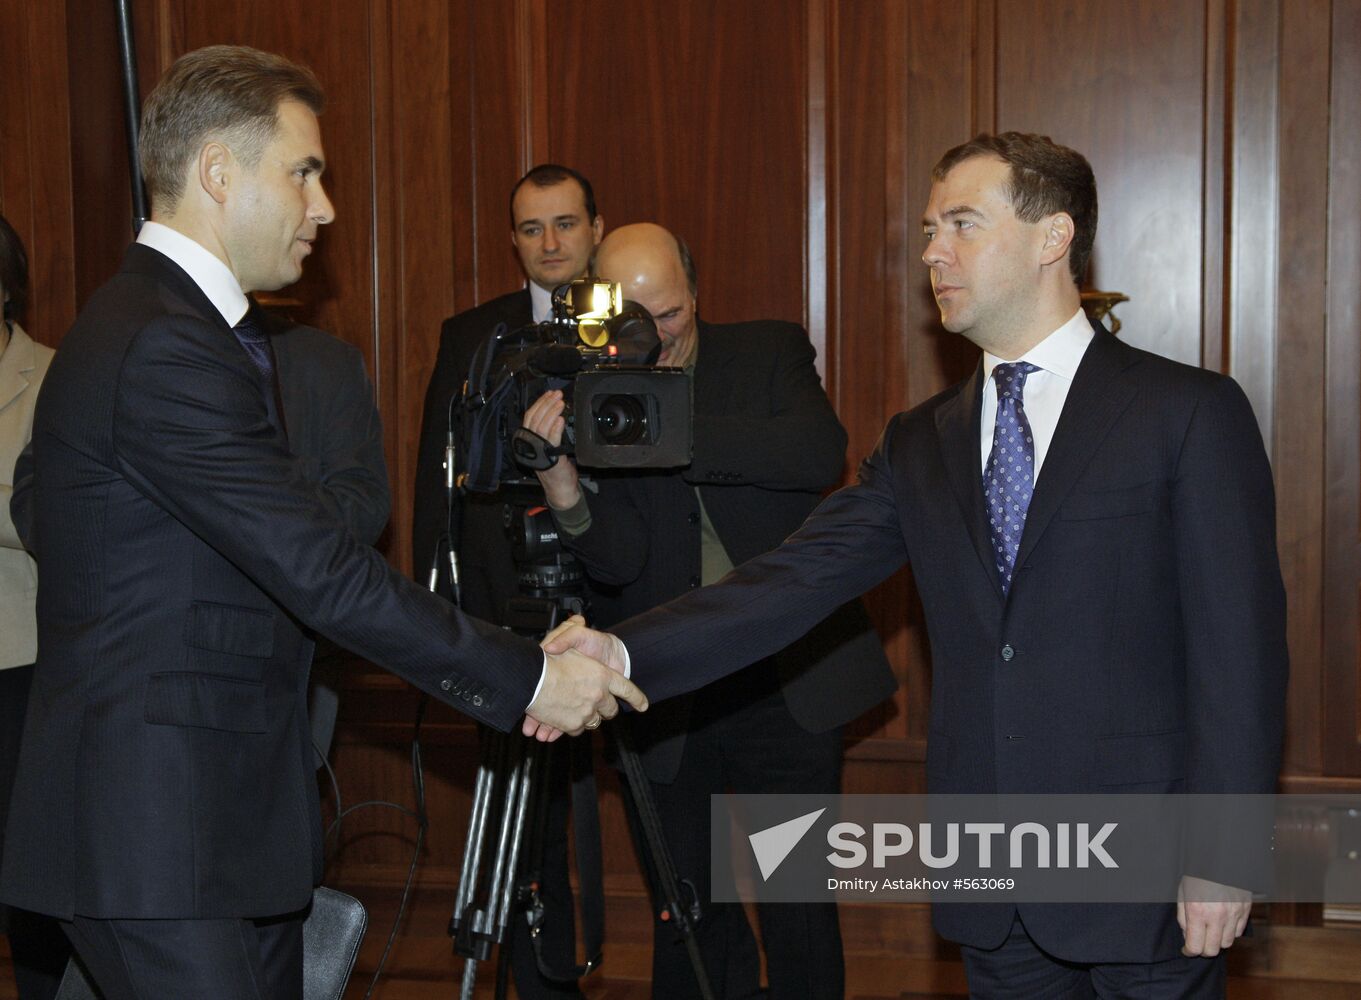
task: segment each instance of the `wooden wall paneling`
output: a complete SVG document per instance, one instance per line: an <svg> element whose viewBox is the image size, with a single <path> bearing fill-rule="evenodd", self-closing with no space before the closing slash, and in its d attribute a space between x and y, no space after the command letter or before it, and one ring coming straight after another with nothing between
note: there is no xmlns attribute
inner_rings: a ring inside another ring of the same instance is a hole
<svg viewBox="0 0 1361 1000"><path fill-rule="evenodd" d="M827 158L836 175L835 206L827 214L835 221L836 267L829 273L836 312L828 323L836 329L837 410L848 432L848 462L853 469L870 452L884 425L886 415L899 408L906 391L904 332L885 319L885 299L891 286L885 232L889 207L888 188L896 179L889 162L890 130L903 128L903 121L890 121L890 64L904 52L904 32L893 38L889 6L883 3L839 4L833 54L829 61L832 129ZM905 681L921 679L923 670L910 668L910 642L903 610L913 606L909 582L901 572L867 596L866 603L901 685L891 701L851 723L850 730L856 737L899 736L907 734ZM863 763L847 763L847 786L856 785Z"/></svg>
<svg viewBox="0 0 1361 1000"><path fill-rule="evenodd" d="M67 16L65 4L6 4L0 12L0 62L5 76L0 98L0 209L23 241L29 260L29 303L23 321L26 330L40 342L55 346L76 316L77 303L75 267L76 237L73 214L70 151L70 95L67 65Z"/></svg>
<svg viewBox="0 0 1361 1000"><path fill-rule="evenodd" d="M1274 467L1277 497L1278 549L1290 605L1287 623L1291 662L1285 770L1294 773L1320 774L1322 762L1322 732L1316 723L1322 707L1323 626L1324 445L1327 330L1327 241L1320 236L1328 230L1329 61L1316 55L1330 50L1331 18L1327 4L1302 4L1286 6L1281 24L1280 47L1279 263L1275 355Z"/></svg>
<svg viewBox="0 0 1361 1000"><path fill-rule="evenodd" d="M132 239L132 187L118 46L115 5L104 0L67 0L68 22L69 79L74 100L71 116L71 188L74 217L80 220L75 257L77 302L81 304L118 269L124 250ZM134 34L141 36L140 26L134 21Z"/></svg>
<svg viewBox="0 0 1361 1000"><path fill-rule="evenodd" d="M1131 4L1116 0L1054 3L1046 7L1047 17L1033 17L1033 5L1019 0L998 0L998 128L1044 133L1086 155L1094 169L1100 194L1100 214L1091 275L1096 287L1126 292L1132 300L1119 308L1124 340L1174 359L1195 364L1200 358L1202 215L1201 205L1205 40L1204 7L1198 4Z"/></svg>
<svg viewBox="0 0 1361 1000"><path fill-rule="evenodd" d="M904 132L909 139L894 185L901 195L901 205L894 221L903 248L897 255L899 309L906 329L907 392L892 409L915 406L974 372L980 351L966 339L942 329L930 282L930 272L921 258L926 246L920 221L932 188L931 171L944 152L981 131L992 130L993 82L989 77L994 63L995 3L991 0L968 4L937 3L907 6L907 72Z"/></svg>
<svg viewBox="0 0 1361 1000"><path fill-rule="evenodd" d="M804 325L817 354L818 370L833 407L839 407L842 397L842 372L837 362L839 329L834 320L837 301L835 275L839 260L836 233L837 178L835 170L836 122L829 106L835 99L836 62L838 30L837 5L823 0L808 0L806 7L806 89L805 145L807 158L806 179L804 273Z"/></svg>
<svg viewBox="0 0 1361 1000"><path fill-rule="evenodd" d="M682 4L605 0L592 6L589 19L571 1L547 0L546 22L555 42L548 51L549 79L563 84L550 93L549 144L550 153L583 170L595 184L607 226L655 220L683 236L693 249L698 272L700 315L716 321L772 317L802 322L805 226L806 17L802 9L777 0L732 4L714 0Z"/></svg>
<svg viewBox="0 0 1361 1000"><path fill-rule="evenodd" d="M1203 103L1202 214L1203 239L1200 366L1211 370L1224 372L1228 354L1225 297L1227 237L1225 211L1226 172L1225 149L1228 138L1227 114L1228 106L1226 52L1229 36L1225 6L1228 0L1205 0L1204 93Z"/></svg>
<svg viewBox="0 0 1361 1000"><path fill-rule="evenodd" d="M904 123L890 121L887 69L895 54L901 54L905 39L890 39L888 6L879 2L840 6L832 67L837 74L831 85L834 145L827 151L837 179L835 211L828 210L836 224L837 263L830 275L836 304L836 316L829 321L837 329L838 392L837 409L849 435L848 456L853 467L870 451L882 429L886 415L902 407L906 394L906 331L892 328L884 318L886 290L892 282L888 265L885 233L889 185L894 182L888 162L888 132Z"/></svg>
<svg viewBox="0 0 1361 1000"><path fill-rule="evenodd" d="M1333 0L1329 174L1327 286L1326 481L1325 508L1323 724L1326 774L1361 776L1361 401L1361 252L1361 129L1361 14L1361 0Z"/></svg>
<svg viewBox="0 0 1361 1000"><path fill-rule="evenodd" d="M468 35L451 38L451 47L467 46L460 58L467 61L466 89L455 91L455 128L466 128L471 168L465 173L455 166L452 181L456 188L471 179L470 221L475 238L471 259L456 259L456 268L472 270L474 298L454 303L457 311L523 286L524 277L510 241L509 194L514 184L533 163L552 159L556 151L528 149L537 129L531 123L536 117L552 113L552 102L560 96L550 88L548 108L535 106L532 94L525 89L537 78L524 48L521 32L537 22L539 15L531 8L540 0L515 0L514 7L468 3ZM461 290L467 274L458 274L455 287Z"/></svg>
<svg viewBox="0 0 1361 1000"><path fill-rule="evenodd" d="M1229 353L1227 369L1240 383L1252 403L1270 455L1274 444L1275 375L1279 220L1276 208L1279 203L1279 59L1281 6L1277 0L1239 0L1230 7L1232 45L1230 121L1231 149L1226 152L1230 175L1227 313L1229 317Z"/></svg>
<svg viewBox="0 0 1361 1000"><path fill-rule="evenodd" d="M378 246L389 254L378 258L379 294L389 300L380 307L382 343L392 368L380 384L390 398L384 412L395 416L385 428L394 509L388 532L388 551L399 567L421 579L431 554L410 552L411 518L416 458L425 393L438 351L440 321L455 310L455 259L471 257L472 225L465 222L470 154L465 120L451 111L458 100L466 98L465 34L455 28L466 14L466 5L393 3L374 5L386 9L390 52L375 45L375 82L387 78L388 100L375 100L375 179L379 195ZM453 79L460 81L456 97Z"/></svg>
<svg viewBox="0 0 1361 1000"><path fill-rule="evenodd" d="M997 97L997 0L974 0L972 7L972 31L971 134L996 131Z"/></svg>
<svg viewBox="0 0 1361 1000"><path fill-rule="evenodd" d="M552 91L547 66L547 54L550 43L548 23L544 0L516 0L515 17L517 33L515 48L515 66L521 103L519 148L521 152L521 175L547 158L549 137L548 128Z"/></svg>
<svg viewBox="0 0 1361 1000"><path fill-rule="evenodd" d="M397 90L394 62L396 21L403 7L370 1L365 11L369 74L367 151L369 155L372 212L369 231L371 295L369 324L370 358L369 372L381 418L391 504L389 523L378 544L402 570L409 565L411 489L415 471L403 463L415 450L405 445L419 436L421 404L410 389L408 343L404 335L406 298L400 277L404 272L405 230L400 198L407 189L400 138Z"/></svg>

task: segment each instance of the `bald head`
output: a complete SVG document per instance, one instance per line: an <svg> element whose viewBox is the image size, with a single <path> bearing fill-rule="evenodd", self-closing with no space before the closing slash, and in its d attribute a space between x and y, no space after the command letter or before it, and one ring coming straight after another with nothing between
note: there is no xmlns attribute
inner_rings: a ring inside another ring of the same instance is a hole
<svg viewBox="0 0 1361 1000"><path fill-rule="evenodd" d="M620 227L607 235L596 252L596 273L600 278L621 283L624 297L646 308L657 324L663 347L659 364L683 368L693 362L697 352L696 299L677 238L663 227L648 222Z"/></svg>

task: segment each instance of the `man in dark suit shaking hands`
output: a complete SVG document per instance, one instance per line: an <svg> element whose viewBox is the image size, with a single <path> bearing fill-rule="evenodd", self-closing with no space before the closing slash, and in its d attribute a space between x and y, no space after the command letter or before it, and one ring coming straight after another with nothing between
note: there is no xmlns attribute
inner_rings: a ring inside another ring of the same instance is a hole
<svg viewBox="0 0 1361 1000"><path fill-rule="evenodd" d="M473 620L396 573L376 551L358 541L289 448L270 339L253 316L248 292L292 284L334 210L322 187L321 88L311 73L275 55L222 45L178 59L146 101L139 149L153 214L115 276L94 294L57 352L36 411L32 450L32 522L24 539L40 561L38 656L8 828L0 895L10 903L58 917L108 1000L148 997L294 1000L302 994L301 921L320 873L321 831L306 713L305 677L312 650L300 626L309 626L491 726L509 730L527 711L575 733L618 711L615 696L646 704L628 680L592 661L545 658L534 644Z"/></svg>
<svg viewBox="0 0 1361 1000"><path fill-rule="evenodd" d="M1096 186L1086 159L1042 136L1011 133L979 137L942 157L923 220L924 254L944 325L984 351L974 375L891 421L853 484L828 498L781 548L740 567L723 582L619 625L614 639L579 628L549 644L632 661L632 677L658 698L691 689L772 651L836 605L910 562L929 628L934 668L927 765L929 790L948 793L1273 792L1280 756L1287 661L1271 475L1251 407L1233 380L1131 348L1082 316L1078 288L1096 233ZM1223 952L1244 930L1251 898L1239 890L1211 903L1205 880L1232 881L1209 867L1185 872L1181 904L958 904L934 908L936 929L961 944L973 994L982 997L1212 997L1224 994Z"/></svg>

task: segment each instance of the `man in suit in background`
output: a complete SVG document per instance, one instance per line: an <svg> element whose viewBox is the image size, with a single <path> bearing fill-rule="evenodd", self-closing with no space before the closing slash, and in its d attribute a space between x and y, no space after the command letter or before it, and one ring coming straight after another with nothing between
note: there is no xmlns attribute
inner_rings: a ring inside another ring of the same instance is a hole
<svg viewBox="0 0 1361 1000"><path fill-rule="evenodd" d="M388 522L391 506L380 419L360 350L321 329L295 323L270 309L260 309L277 362L280 393L289 445L305 477L316 485L319 497L333 505L340 519L363 544L376 545ZM308 705L311 731L319 768L329 753L338 712L340 675L347 656L325 637L319 637L309 682Z"/></svg>
<svg viewBox="0 0 1361 1000"><path fill-rule="evenodd" d="M334 504L337 514L364 543L376 544L390 517L390 499L383 447L383 429L362 355L356 347L320 329L294 322L269 310L262 310L275 356L289 444L297 457L304 475Z"/></svg>
<svg viewBox="0 0 1361 1000"><path fill-rule="evenodd" d="M561 284L586 275L592 252L601 239L603 227L590 180L571 168L549 163L537 165L516 182L509 196L511 239L527 279L527 285L444 320L437 360L427 389L418 454L413 511L413 565L419 581L427 582L432 565L437 568L439 593L450 595L446 556L451 541L459 556L462 608L480 618L505 625L507 601L518 594L516 566L505 522L506 499L498 494L449 495L444 467L451 403L460 393L474 354L500 323L512 331L551 318L551 292ZM574 916L568 871L566 831L568 822L567 753L556 749L549 754L551 787L539 875L545 918L537 943L531 940L525 920L515 920L511 948L517 989L524 998L581 996L577 983L559 983L541 974L534 957L541 946L565 970L573 965Z"/></svg>
<svg viewBox="0 0 1361 1000"><path fill-rule="evenodd" d="M929 790L939 793L1272 793L1280 761L1287 665L1284 594L1277 560L1272 475L1249 402L1233 380L1131 348L1082 316L1078 289L1096 233L1096 185L1086 159L1040 135L983 135L944 154L923 220L925 253L944 327L980 345L984 354L973 376L892 420L853 485L830 497L782 547L741 567L721 584L618 626L637 680L659 698L703 684L777 648L833 606L910 562L932 640L933 672L927 768ZM1187 865L1177 904L942 904L933 908L937 931L960 944L973 993L991 998L1219 997L1226 987L1223 954L1245 927L1251 900L1224 859L1201 857ZM621 642L578 627L552 641L622 658Z"/></svg>
<svg viewBox="0 0 1361 1000"><path fill-rule="evenodd" d="M176 62L145 102L139 151L153 211L119 273L94 294L56 354L35 413L32 453L33 515L26 542L40 559L38 655L7 833L0 895L7 902L58 917L108 1000L153 997L296 999L302 988L301 922L320 872L322 838L305 707L305 677L312 650L298 623L317 630L485 723L508 730L528 711L577 731L617 711L614 694L646 704L630 682L595 662L544 657L534 644L468 618L401 576L350 532L289 449L270 338L249 315L248 292L291 285L334 210L319 181L325 163L317 118L324 98L313 74L279 57L241 47L218 46L192 52Z"/></svg>
<svg viewBox="0 0 1361 1000"><path fill-rule="evenodd" d="M716 325L698 320L695 265L684 242L656 224L620 227L605 238L597 253L596 274L622 284L624 296L650 311L664 346L658 363L687 370L693 377L693 462L684 469L604 472L597 474L598 494L583 493L574 464L566 458L539 475L565 547L581 560L601 596L594 604L599 622L618 621L724 576L734 565L776 547L841 479L847 437L819 381L813 348L800 326L775 320ZM840 788L844 725L893 692L895 683L878 638L858 600L850 602L803 639L690 698L673 699L651 714L635 735L678 872L692 881L705 911L696 931L708 974L718 997L751 997L759 993L761 957L741 905L710 902L709 796L727 791L836 793ZM835 904L758 905L771 999L840 997L845 976ZM687 999L698 992L686 948L672 926L658 919L654 926L653 997ZM563 432L561 392L542 396L526 413L524 425L557 445Z"/></svg>

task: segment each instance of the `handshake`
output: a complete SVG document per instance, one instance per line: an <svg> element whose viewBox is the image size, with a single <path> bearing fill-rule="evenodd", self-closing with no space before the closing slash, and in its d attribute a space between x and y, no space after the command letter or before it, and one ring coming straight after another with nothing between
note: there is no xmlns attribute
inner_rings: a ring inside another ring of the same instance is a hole
<svg viewBox="0 0 1361 1000"><path fill-rule="evenodd" d="M576 736L584 730L598 728L602 721L613 718L620 711L619 698L638 711L647 711L648 700L641 690L628 679L629 659L622 642L615 636L587 628L582 617L575 614L545 636L540 646L545 650L545 671L538 693L526 711L521 732L540 741L554 741L564 734Z"/></svg>

